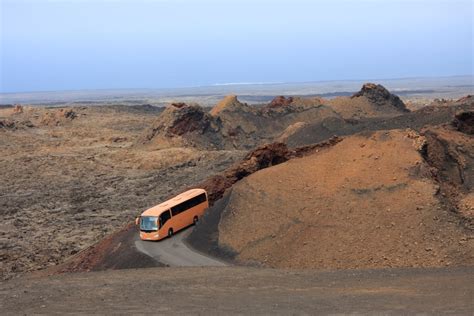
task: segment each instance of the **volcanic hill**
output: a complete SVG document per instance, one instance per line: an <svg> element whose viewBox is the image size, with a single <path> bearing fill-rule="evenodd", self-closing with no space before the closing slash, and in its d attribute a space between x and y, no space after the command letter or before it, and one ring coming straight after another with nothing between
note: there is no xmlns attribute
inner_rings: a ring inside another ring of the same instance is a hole
<svg viewBox="0 0 474 316"><path fill-rule="evenodd" d="M156 120L139 139L139 143L160 148L175 146L192 146L204 149L250 149L262 144L270 142L283 134L288 135L287 128L293 124L316 123L330 117L340 117L331 108L324 106L318 98L309 99L295 98L290 98L282 103L278 103L281 97L277 98L269 104L260 108L240 102L234 94L226 97L208 112L197 105L189 105L182 103L172 103Z"/></svg>
<svg viewBox="0 0 474 316"><path fill-rule="evenodd" d="M338 97L331 100L327 103L338 113L341 114L344 119L349 119L369 117L392 116L396 116L409 111L401 99L397 96L390 93L384 86L371 83L365 83L360 91L349 97Z"/></svg>
<svg viewBox="0 0 474 316"><path fill-rule="evenodd" d="M428 139L412 130L395 130L364 133L347 137L333 146L324 148L305 157L295 159L257 172L237 183L218 209L212 209L208 216L213 212L222 212L215 234L211 235L223 253L232 254L238 263L263 265L270 267L332 269L398 267L430 267L450 265L474 265L474 234L466 223L466 218L472 214L455 212L444 202L439 182L433 176L433 163L425 161ZM472 201L472 186L464 187L456 200L469 210L474 208ZM457 134L465 149L472 155L472 140ZM473 167L470 160L465 166L464 175L473 173ZM199 235L200 227L191 237ZM466 181L472 182L469 175Z"/></svg>

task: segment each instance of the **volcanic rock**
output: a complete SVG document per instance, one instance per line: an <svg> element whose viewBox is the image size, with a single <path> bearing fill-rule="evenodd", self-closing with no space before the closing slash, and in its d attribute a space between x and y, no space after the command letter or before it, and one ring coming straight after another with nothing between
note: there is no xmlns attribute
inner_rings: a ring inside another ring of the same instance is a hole
<svg viewBox="0 0 474 316"><path fill-rule="evenodd" d="M379 84L367 83L363 85L360 91L354 94L351 99L359 97L365 97L375 104L379 105L383 105L387 103L402 112L409 112L402 100L397 96L389 92L386 88Z"/></svg>
<svg viewBox="0 0 474 316"><path fill-rule="evenodd" d="M61 108L55 111L49 111L44 113L41 119L41 125L52 126L59 126L71 121L77 118L78 116L76 112L72 109L68 108Z"/></svg>
<svg viewBox="0 0 474 316"><path fill-rule="evenodd" d="M247 144L255 144L255 142L259 137L259 133L263 134L268 127L266 120L258 113L257 109L239 101L235 95L229 95L222 100L209 112L216 122L221 128L222 136L232 141L235 141Z"/></svg>
<svg viewBox="0 0 474 316"><path fill-rule="evenodd" d="M322 141L332 136L337 136L352 135L361 132L380 130L388 130L410 128L420 132L424 127L432 125L451 124L456 114L474 111L474 104L459 104L461 105L439 106L427 106L417 110L394 116L370 117L348 118L344 119L335 117L329 117L321 121L312 122L296 128L286 135L287 136L286 143L291 147L300 146Z"/></svg>
<svg viewBox="0 0 474 316"><path fill-rule="evenodd" d="M170 105L177 108L182 108L187 106L187 104L183 102L173 102L175 103L171 103Z"/></svg>
<svg viewBox="0 0 474 316"><path fill-rule="evenodd" d="M465 134L474 135L474 111L466 111L468 112L463 112L456 114L455 118L452 124L456 127L458 131L465 133Z"/></svg>
<svg viewBox="0 0 474 316"><path fill-rule="evenodd" d="M210 126L210 119L202 109L198 106L189 106L183 103L173 103L161 114L146 136L149 141L159 132L164 132L167 136L182 135L196 131L202 133Z"/></svg>
<svg viewBox="0 0 474 316"><path fill-rule="evenodd" d="M422 133L426 140L421 152L426 161L431 167L431 172L439 187L438 191L436 196L445 204L448 205L451 211L459 216L461 221L465 227L474 230L474 139L472 132L473 127L472 120L472 112L463 112L456 115L455 122L451 125L447 124L438 126L434 126L425 128Z"/></svg>
<svg viewBox="0 0 474 316"><path fill-rule="evenodd" d="M401 99L397 96L392 94L386 89L383 86L371 83L365 83L360 91L349 97L337 97L327 102L334 110L342 115L346 119L357 119L369 117L388 117L400 115L409 111Z"/></svg>
<svg viewBox="0 0 474 316"><path fill-rule="evenodd" d="M323 99L318 97L311 98L291 97L277 96L265 107L261 108L260 112L264 115L284 114L295 113L305 111L313 108L317 108L323 105Z"/></svg>
<svg viewBox="0 0 474 316"><path fill-rule="evenodd" d="M19 114L23 113L23 106L19 105L21 104L16 104L13 109L13 113L15 114Z"/></svg>
<svg viewBox="0 0 474 316"><path fill-rule="evenodd" d="M468 95L459 99L454 102L455 105L460 104L474 104L474 96L472 95Z"/></svg>
<svg viewBox="0 0 474 316"><path fill-rule="evenodd" d="M16 130L21 129L34 127L33 123L31 121L27 120L20 120L22 121L7 119L0 119L0 130Z"/></svg>
<svg viewBox="0 0 474 316"><path fill-rule="evenodd" d="M14 121L6 119L2 120L0 120L0 128L7 129L14 129L16 125Z"/></svg>
<svg viewBox="0 0 474 316"><path fill-rule="evenodd" d="M240 102L235 95L230 95L228 96L227 96L216 105L209 113L213 116L217 116L222 113L220 112L227 111L249 111L250 109L248 105Z"/></svg>
<svg viewBox="0 0 474 316"><path fill-rule="evenodd" d="M272 100L268 106L268 107L272 108L277 107L288 106L295 100L291 96L287 98L284 96L277 96Z"/></svg>
<svg viewBox="0 0 474 316"><path fill-rule="evenodd" d="M147 129L139 140L140 143L147 143L151 142L167 144L182 145L193 145L191 146L201 145L205 146L210 145L221 147L222 140L219 131L219 126L215 123L214 118L207 113L199 105L189 105L182 103L172 103L163 111L150 128Z"/></svg>

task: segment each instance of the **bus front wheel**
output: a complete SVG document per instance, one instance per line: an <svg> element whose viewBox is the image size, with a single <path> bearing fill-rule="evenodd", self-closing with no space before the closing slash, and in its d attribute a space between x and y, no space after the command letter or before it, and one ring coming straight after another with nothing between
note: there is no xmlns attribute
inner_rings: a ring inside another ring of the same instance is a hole
<svg viewBox="0 0 474 316"><path fill-rule="evenodd" d="M168 237L172 237L173 233L173 229L171 227L168 231Z"/></svg>
<svg viewBox="0 0 474 316"><path fill-rule="evenodd" d="M198 217L196 215L193 219L193 224L196 225L198 221Z"/></svg>

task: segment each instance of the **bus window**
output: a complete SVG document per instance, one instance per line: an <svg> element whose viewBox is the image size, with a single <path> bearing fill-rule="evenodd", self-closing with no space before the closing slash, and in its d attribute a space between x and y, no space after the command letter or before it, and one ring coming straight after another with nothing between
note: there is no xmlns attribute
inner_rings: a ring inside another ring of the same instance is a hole
<svg viewBox="0 0 474 316"><path fill-rule="evenodd" d="M171 215L169 210L168 210L164 212L159 216L160 229L171 217Z"/></svg>
<svg viewBox="0 0 474 316"><path fill-rule="evenodd" d="M206 201L206 195L203 193L189 200L183 202L171 208L173 215L174 216L178 215L178 214L187 210L202 203Z"/></svg>

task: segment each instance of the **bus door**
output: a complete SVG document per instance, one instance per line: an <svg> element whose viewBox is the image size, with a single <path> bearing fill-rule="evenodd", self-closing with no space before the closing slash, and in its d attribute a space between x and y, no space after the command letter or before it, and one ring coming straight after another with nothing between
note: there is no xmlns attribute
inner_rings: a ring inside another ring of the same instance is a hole
<svg viewBox="0 0 474 316"><path fill-rule="evenodd" d="M159 216L159 229L160 229L164 226L167 221L171 219L171 215L170 210L168 210L164 212Z"/></svg>

